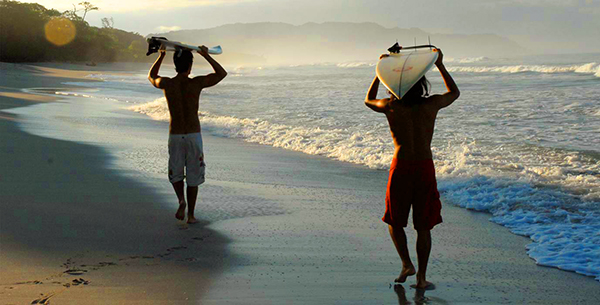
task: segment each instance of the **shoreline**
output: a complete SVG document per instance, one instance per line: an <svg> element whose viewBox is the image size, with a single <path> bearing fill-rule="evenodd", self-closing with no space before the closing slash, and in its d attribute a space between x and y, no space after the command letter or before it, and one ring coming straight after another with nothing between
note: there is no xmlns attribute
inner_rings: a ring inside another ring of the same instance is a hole
<svg viewBox="0 0 600 305"><path fill-rule="evenodd" d="M261 304L269 300L273 302L295 300L301 303L321 303L357 302L368 303L403 302L415 292L406 285L402 294L387 286L399 269L399 261L381 219L387 173L321 157L205 134L206 150L210 157L211 182L201 189L199 207L207 228L195 236L203 240L202 245L193 251L203 251L204 255L193 254L200 265L222 264L199 297L203 304L220 303ZM510 233L507 228L489 222L490 215L443 204L444 225L432 231L434 241L428 279L436 283L438 289L425 294L431 303L455 302L462 303L514 303L519 302L564 303L598 299L597 283L591 278L551 268L541 268L526 256L525 246L531 240ZM187 262L164 262L148 267L145 260L156 263L157 257L144 259L149 251L142 251L141 257L128 261L126 256L115 256L118 265L101 265L103 253L97 252L95 261L78 264L96 265L98 269L90 283L73 295L71 288L52 299L76 303L75 297L106 296L106 292L120 290L122 298L141 286L139 279L150 280L155 273L171 271L164 265L189 267ZM98 165L80 176L102 176L94 171L107 167L109 151L82 144L33 136L14 126L19 117L2 112L11 119L0 120L4 143L14 142L7 135L15 136L14 143L36 143L39 153L47 147L62 147L59 151L64 159L53 157L52 163L66 169L66 161L74 162L76 168L87 168L87 163L77 162L74 151L86 151L85 156L96 156ZM32 250L40 232L30 235L29 247L18 248L11 240L8 260L18 260L30 255L33 268L19 271L34 274L59 273L60 246L41 245L56 252L53 259L39 258L43 254ZM133 195L126 191L124 202L162 201L165 206L172 202L166 180L148 177ZM150 230L173 228L171 210L158 206L140 216L137 210L114 206L115 210L140 218L132 229L117 222L104 227L116 226L126 234L144 227L144 216L157 221ZM81 182L66 179L50 193L29 195L38 206L47 203L54 196L67 196L68 183ZM156 255L179 252L161 248L160 241L150 240L144 249L156 249ZM198 278L199 266L193 270L177 269L177 279ZM117 192L114 182L103 178L89 183ZM155 303L166 302L164 287L157 288ZM15 105L23 101L0 96L0 105ZM208 251L202 247L212 244L214 236L225 244ZM137 271L120 282L119 268ZM18 213L19 208L2 206L2 215ZM48 158L30 166L31 171L48 165ZM63 214L83 215L89 211L62 210ZM117 169L108 170L108 176L126 176ZM72 203L91 203L79 194ZM117 281L120 285L93 287L108 281ZM28 182L25 177L11 185L26 186ZM26 157L28 151L12 145L13 149ZM408 227L409 242L414 243L414 231ZM183 230L167 233L180 239ZM129 189L132 179L119 178ZM22 284L37 289L47 284ZM1 236L7 235L3 218ZM158 129L164 127L164 123L154 122ZM2 268L2 274L9 274L9 268ZM77 276L88 280L88 273ZM131 113L142 120L144 115ZM14 236L21 234L11 227ZM20 200L17 194L9 200ZM35 206L27 212L35 214ZM176 299L179 292L169 294ZM185 254L175 254L186 260ZM179 299L182 304L192 301ZM3 237L3 255L6 243ZM74 102L79 98L67 97Z"/></svg>
<svg viewBox="0 0 600 305"><path fill-rule="evenodd" d="M3 170L0 179L0 240L2 245L0 295L2 303L29 303L48 296L52 303L79 304L83 301L99 304L113 304L138 299L140 304L159 303L171 300L175 303L186 304L192 299L199 299L215 276L221 272L222 264L189 259L208 253L227 255L227 238L205 227L206 221L192 228L178 224L173 217L175 207L167 209L170 199L155 190L151 181L137 181L110 167L113 157L106 149L93 145L36 136L23 131L19 125L26 122L21 116L1 111L10 108L41 105L39 99L64 105L66 99L58 96L49 101L48 96L23 93L21 84L26 83L32 87L64 87L60 83L71 78L43 75L31 75L24 73L2 81L0 92L0 138L0 166ZM193 239L199 236L211 241L208 246ZM21 92L19 96L6 96L12 92ZM85 102L74 98L69 101ZM78 284L79 279L86 281Z"/></svg>

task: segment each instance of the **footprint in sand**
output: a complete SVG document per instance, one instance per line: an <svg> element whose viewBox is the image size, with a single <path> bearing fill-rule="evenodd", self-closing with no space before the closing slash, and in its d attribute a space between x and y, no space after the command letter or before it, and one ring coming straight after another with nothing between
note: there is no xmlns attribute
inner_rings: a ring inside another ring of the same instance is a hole
<svg viewBox="0 0 600 305"><path fill-rule="evenodd" d="M39 304L46 305L50 304L49 301L49 300L53 295L54 297L54 293L50 293L52 294L44 295L41 297L31 302L33 303L30 304Z"/></svg>
<svg viewBox="0 0 600 305"><path fill-rule="evenodd" d="M87 285L91 282L82 278L78 278L80 279L75 279L71 281L73 282L63 284L64 287L68 288L72 286L85 285Z"/></svg>
<svg viewBox="0 0 600 305"><path fill-rule="evenodd" d="M43 282L36 280L32 281L22 282L18 282L14 284L16 285L27 284L43 284Z"/></svg>
<svg viewBox="0 0 600 305"><path fill-rule="evenodd" d="M74 279L72 282L72 286L83 285L87 285L91 282L82 278L78 278L80 279Z"/></svg>
<svg viewBox="0 0 600 305"><path fill-rule="evenodd" d="M81 275L89 271L86 271L88 270L76 268L72 268L62 272L65 273L66 273L70 275Z"/></svg>

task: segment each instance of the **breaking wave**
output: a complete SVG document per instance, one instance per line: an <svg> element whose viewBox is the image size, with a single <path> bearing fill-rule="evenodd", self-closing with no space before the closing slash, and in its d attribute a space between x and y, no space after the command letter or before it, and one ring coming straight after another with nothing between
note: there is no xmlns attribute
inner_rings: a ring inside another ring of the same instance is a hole
<svg viewBox="0 0 600 305"><path fill-rule="evenodd" d="M485 61L489 60L489 58L484 56L482 56L480 57L460 58L453 58L447 57L449 58L444 58L444 62L459 63L473 63Z"/></svg>
<svg viewBox="0 0 600 305"><path fill-rule="evenodd" d="M200 120L203 128L216 135L233 138L241 138L249 142L272 146L301 152L314 155L320 155L342 161L366 165L372 168L387 168L391 161L393 151L388 139L381 138L376 131L358 132L352 132L345 129L323 129L319 127L290 126L281 124L274 124L262 119L239 118L227 116L216 116L205 112L200 115ZM160 98L149 103L133 106L128 109L145 114L156 120L169 121L169 114L165 98Z"/></svg>
<svg viewBox="0 0 600 305"><path fill-rule="evenodd" d="M377 65L377 63L371 62L349 62L347 63L340 63L336 64L337 67L344 68L349 68L368 67L373 67Z"/></svg>
<svg viewBox="0 0 600 305"><path fill-rule="evenodd" d="M560 66L538 65L522 65L500 66L461 66L447 67L448 71L453 72L482 73L518 73L525 72L546 73L550 74L555 73L566 73L570 72L595 75L596 77L600 77L600 64L593 62L581 65Z"/></svg>

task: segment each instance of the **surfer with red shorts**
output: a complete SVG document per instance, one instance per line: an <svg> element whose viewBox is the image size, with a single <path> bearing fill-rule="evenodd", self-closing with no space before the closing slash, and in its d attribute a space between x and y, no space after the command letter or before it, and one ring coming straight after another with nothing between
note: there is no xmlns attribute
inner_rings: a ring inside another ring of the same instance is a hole
<svg viewBox="0 0 600 305"><path fill-rule="evenodd" d="M424 76L399 100L393 94L388 98L376 99L380 80L375 76L364 103L371 109L386 115L395 147L394 155L390 170L386 199L386 210L382 220L388 224L391 237L402 261L402 268L399 277L394 280L402 284L408 276L417 274L417 282L413 287L420 289L433 289L434 285L426 280L427 265L431 247L431 237L430 230L436 225L442 222L441 213L441 204L437 187L431 149L431 143L437 114L439 110L452 104L460 95L459 89L443 64L443 53L438 49L439 54L435 63L442 76L448 91L444 94L428 95L428 82ZM409 212L412 206L413 212L413 225L418 234L417 245L418 273L415 269L409 255L406 235L403 228L407 226ZM380 57L389 56L385 54Z"/></svg>

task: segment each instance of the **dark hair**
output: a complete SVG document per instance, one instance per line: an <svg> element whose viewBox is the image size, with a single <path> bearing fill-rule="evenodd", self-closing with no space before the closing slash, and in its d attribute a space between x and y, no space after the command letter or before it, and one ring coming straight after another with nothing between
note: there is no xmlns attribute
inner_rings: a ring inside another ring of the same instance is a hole
<svg viewBox="0 0 600 305"><path fill-rule="evenodd" d="M188 72L193 63L193 55L191 51L187 50L177 50L174 52L173 61L174 62L176 69L175 67L176 72L181 73L183 73Z"/></svg>
<svg viewBox="0 0 600 305"><path fill-rule="evenodd" d="M425 76L424 76L418 81L417 81L409 91L405 93L401 100L412 104L413 103L418 101L423 97L425 97L429 95L429 90L430 84L428 80L427 80Z"/></svg>

